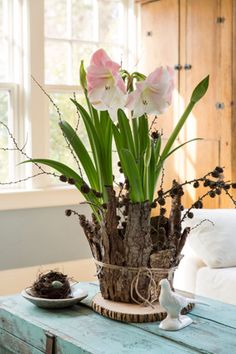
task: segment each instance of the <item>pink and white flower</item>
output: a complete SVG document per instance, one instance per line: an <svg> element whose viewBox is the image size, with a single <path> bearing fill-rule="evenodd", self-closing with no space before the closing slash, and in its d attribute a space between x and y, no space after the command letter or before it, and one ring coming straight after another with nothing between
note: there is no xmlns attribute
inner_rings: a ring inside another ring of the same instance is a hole
<svg viewBox="0 0 236 354"><path fill-rule="evenodd" d="M171 103L174 84L173 76L174 74L173 70L169 67L165 68L161 67L153 71L144 81L136 82L136 90L129 94L127 102L126 107L133 111L133 117L139 117L145 114L162 114Z"/></svg>
<svg viewBox="0 0 236 354"><path fill-rule="evenodd" d="M103 49L98 49L93 55L91 59L90 65L87 71L88 95L90 101L94 108L100 111L104 110L108 110L112 118L116 119L117 110L120 108L124 108L126 102L127 96L126 88L124 83L119 73L120 65L110 59L109 57Z"/></svg>

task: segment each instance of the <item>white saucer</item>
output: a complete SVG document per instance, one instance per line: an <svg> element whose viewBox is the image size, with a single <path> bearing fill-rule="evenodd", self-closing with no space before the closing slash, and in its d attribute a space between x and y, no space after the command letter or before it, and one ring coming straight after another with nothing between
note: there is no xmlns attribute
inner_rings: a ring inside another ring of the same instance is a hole
<svg viewBox="0 0 236 354"><path fill-rule="evenodd" d="M29 301L35 305L42 308L63 308L75 305L88 296L88 295L87 291L78 288L73 291L72 289L72 293L70 297L63 299L51 299L36 297L30 295L31 287L24 289L21 293L22 296Z"/></svg>

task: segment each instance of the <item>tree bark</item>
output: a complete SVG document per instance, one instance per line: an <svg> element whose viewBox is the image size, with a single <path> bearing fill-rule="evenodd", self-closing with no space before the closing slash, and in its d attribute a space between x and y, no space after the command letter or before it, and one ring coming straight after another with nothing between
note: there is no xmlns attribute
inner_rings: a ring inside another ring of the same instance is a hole
<svg viewBox="0 0 236 354"><path fill-rule="evenodd" d="M181 197L178 193L172 196L172 206L169 219L163 216L158 216L151 222L151 211L149 202L137 203L133 203L129 202L126 206L127 217L120 227L117 215L117 201L114 190L110 187L106 187L108 198L107 209L105 213L103 221L98 226L86 220L84 216L80 220L90 245L94 258L103 263L103 266L97 265L100 287L103 298L115 301L128 303L137 302L143 302L142 298L152 302L152 297L158 296L159 290L152 294L151 299L149 289L151 275L158 286L162 278L168 277L169 271L178 261L179 254L187 235L186 229L181 235L181 213L180 209L181 201ZM153 271L152 273L146 270L151 268L161 268L160 272ZM138 293L135 291L137 285ZM114 264L115 269L111 268Z"/></svg>

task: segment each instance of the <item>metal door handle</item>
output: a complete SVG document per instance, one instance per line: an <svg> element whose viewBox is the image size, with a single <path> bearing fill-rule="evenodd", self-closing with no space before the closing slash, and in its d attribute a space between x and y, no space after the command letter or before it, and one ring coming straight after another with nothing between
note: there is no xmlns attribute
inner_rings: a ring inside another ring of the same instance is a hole
<svg viewBox="0 0 236 354"><path fill-rule="evenodd" d="M182 69L182 65L178 64L174 66L174 69L177 70L181 70Z"/></svg>
<svg viewBox="0 0 236 354"><path fill-rule="evenodd" d="M192 67L192 65L190 64L185 64L184 67L185 70L190 70Z"/></svg>

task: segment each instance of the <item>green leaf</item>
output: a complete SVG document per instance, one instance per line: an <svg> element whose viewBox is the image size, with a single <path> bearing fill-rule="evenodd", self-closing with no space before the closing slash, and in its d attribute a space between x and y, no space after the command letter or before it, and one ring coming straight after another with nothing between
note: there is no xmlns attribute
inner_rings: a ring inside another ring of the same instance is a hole
<svg viewBox="0 0 236 354"><path fill-rule="evenodd" d="M122 166L124 170L124 172L127 177L129 181L130 187L130 197L133 202L140 202L144 201L144 197L141 179L137 165L133 156L129 150L125 149L121 149L120 153L122 164Z"/></svg>
<svg viewBox="0 0 236 354"><path fill-rule="evenodd" d="M143 115L144 116L139 117L138 120L139 123L138 128L139 133L140 151L140 158L142 158L142 155L146 149L148 142L150 138L149 137L149 130L147 117Z"/></svg>
<svg viewBox="0 0 236 354"><path fill-rule="evenodd" d="M79 111L84 122L87 133L92 151L93 157L98 175L100 187L99 189L100 191L104 191L104 185L102 169L103 167L101 164L101 149L99 137L91 119L89 115L85 109L76 101L72 99L70 100L75 104Z"/></svg>
<svg viewBox="0 0 236 354"><path fill-rule="evenodd" d="M181 144L172 150L166 155L164 161L161 156L160 159L157 165L156 166L155 170L156 178L157 179L164 163L167 158L177 150L184 146L185 145L191 142L199 140L204 140L201 138L194 138L190 140L182 144Z"/></svg>
<svg viewBox="0 0 236 354"><path fill-rule="evenodd" d="M191 142L199 140L205 140L202 138L194 138L181 144L169 152L166 157L167 158L177 150L184 146L185 145Z"/></svg>
<svg viewBox="0 0 236 354"><path fill-rule="evenodd" d="M134 155L135 155L135 151L133 138L131 128L129 121L125 113L122 109L119 109L117 115L118 113L118 117L119 127L120 132L124 145L123 143L123 147L127 149Z"/></svg>
<svg viewBox="0 0 236 354"><path fill-rule="evenodd" d="M199 101L205 94L208 88L209 84L209 75L203 79L196 87L193 92L191 98L191 102L195 103Z"/></svg>
<svg viewBox="0 0 236 354"><path fill-rule="evenodd" d="M84 62L85 61L81 60L80 67L80 84L84 91L87 90L86 72L84 68Z"/></svg>
<svg viewBox="0 0 236 354"><path fill-rule="evenodd" d="M155 152L156 154L155 149L156 147L152 141L151 148L151 157L149 165L149 170L148 175L149 179L149 198L148 198L151 203L153 201L156 184L156 179L155 168L157 160L156 161Z"/></svg>
<svg viewBox="0 0 236 354"><path fill-rule="evenodd" d="M134 78L138 80L136 81L142 81L146 79L146 76L143 74L138 72L134 72L130 75Z"/></svg>
<svg viewBox="0 0 236 354"><path fill-rule="evenodd" d="M197 101L201 99L206 92L209 84L209 76L205 78L197 85L192 94L191 99L189 103L182 116L178 122L174 130L168 140L162 153L161 157L162 161L164 161L169 152L177 137L179 133L186 121L193 108Z"/></svg>
<svg viewBox="0 0 236 354"><path fill-rule="evenodd" d="M182 116L178 122L176 126L168 140L161 155L161 160L164 161L176 139L179 133L186 121L193 108L195 103L191 101L190 101Z"/></svg>
<svg viewBox="0 0 236 354"><path fill-rule="evenodd" d="M153 145L154 152L154 156L156 163L160 157L161 144L162 140L161 142L161 136L159 136L155 144L156 145Z"/></svg>
<svg viewBox="0 0 236 354"><path fill-rule="evenodd" d="M140 155L140 146L139 135L138 122L138 118L132 118L132 126L134 142L135 154L136 159L139 159Z"/></svg>
<svg viewBox="0 0 236 354"><path fill-rule="evenodd" d="M65 121L60 121L59 125L66 137L68 141L69 142L82 165L92 188L93 188L98 191L99 185L97 176L97 172L94 166L89 154L88 154L87 150L81 140L78 136L75 130L71 127L69 123Z"/></svg>
<svg viewBox="0 0 236 354"><path fill-rule="evenodd" d="M104 183L107 185L113 185L112 163L112 122L110 118L109 114L107 111L103 111L101 112L100 113L100 135L103 139L100 139L101 151L101 156L102 160L101 161L103 168L104 179Z"/></svg>
<svg viewBox="0 0 236 354"><path fill-rule="evenodd" d="M85 183L83 179L72 169L64 164L54 160L46 159L30 159L32 160L23 161L22 164L25 163L37 163L49 166L50 167L64 175L68 178L73 178L75 181L75 185L77 189L81 192L86 200L92 202L93 204L100 205L99 201L92 192L87 193L85 194L80 191L81 186ZM96 216L99 221L100 217L95 206L91 206L92 209Z"/></svg>
<svg viewBox="0 0 236 354"><path fill-rule="evenodd" d="M149 168L151 157L152 152L150 139L149 138L146 150L144 154L143 174L143 184L144 196L146 200L148 199L149 201L150 189L150 170Z"/></svg>

